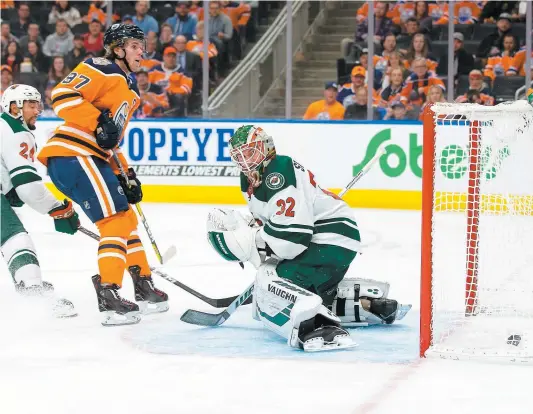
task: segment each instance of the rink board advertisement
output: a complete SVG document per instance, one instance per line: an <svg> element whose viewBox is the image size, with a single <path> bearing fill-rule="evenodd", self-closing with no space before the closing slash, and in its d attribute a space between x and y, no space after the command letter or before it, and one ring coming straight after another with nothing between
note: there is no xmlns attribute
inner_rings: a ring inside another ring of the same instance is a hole
<svg viewBox="0 0 533 414"><path fill-rule="evenodd" d="M155 121L142 120L129 122L122 145L122 151L142 182L146 201L165 202L199 202L228 204L245 203L239 189L239 173L229 158L228 142L235 129L245 123L253 123L263 127L274 139L278 153L288 155L313 172L319 185L334 191L342 189L361 168L383 147L387 150L381 158L345 197L351 206L370 207L419 209L421 204L422 150L422 124L418 122L373 122L328 123L292 121L288 122L270 121L213 121L177 120ZM440 134L446 138L437 143L436 166L438 190L464 193L467 187L467 147L469 130L467 126L446 126ZM59 120L40 120L36 132L38 146L42 145L59 124ZM487 165L487 171L497 170L497 166ZM497 190L497 173L492 179ZM496 151L507 151L499 147Z"/></svg>

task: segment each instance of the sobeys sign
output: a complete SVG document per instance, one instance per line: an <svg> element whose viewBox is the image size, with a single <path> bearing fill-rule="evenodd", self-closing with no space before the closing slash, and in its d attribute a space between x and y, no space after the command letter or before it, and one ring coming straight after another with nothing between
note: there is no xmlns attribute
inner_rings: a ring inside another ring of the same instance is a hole
<svg viewBox="0 0 533 414"><path fill-rule="evenodd" d="M384 146L386 152L380 158L378 164L383 174L390 178L399 177L409 169L414 176L422 178L422 142L419 143L417 132L408 132L408 142L405 144L405 136L401 141L392 139L393 128L385 128L374 135L369 142L362 162L352 167L354 176L374 157L380 147ZM448 141L462 141L466 144L450 144L443 147L436 146L438 170L444 178L451 180L462 179L468 171L469 155L468 139L461 139L461 133ZM502 162L511 154L508 147L493 150L492 146L488 145L482 147L480 162L483 179L490 180L496 177Z"/></svg>

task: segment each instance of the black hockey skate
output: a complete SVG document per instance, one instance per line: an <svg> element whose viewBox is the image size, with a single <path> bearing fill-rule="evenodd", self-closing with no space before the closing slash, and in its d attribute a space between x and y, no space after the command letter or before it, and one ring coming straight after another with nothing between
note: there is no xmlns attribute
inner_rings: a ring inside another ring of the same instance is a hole
<svg viewBox="0 0 533 414"><path fill-rule="evenodd" d="M133 280L135 292L135 299L138 303L141 311L145 315L149 314L166 312L169 308L168 301L168 295L164 292L156 288L155 287L151 276L146 277L140 275L140 266L130 266L128 270Z"/></svg>
<svg viewBox="0 0 533 414"><path fill-rule="evenodd" d="M301 323L298 331L299 347L306 352L314 352L336 350L350 348L358 346L347 331L336 324L335 321L324 318L320 315L317 315L313 318L305 321Z"/></svg>
<svg viewBox="0 0 533 414"><path fill-rule="evenodd" d="M102 285L100 275L94 275L92 278L93 284L95 288L97 296L99 311L104 313L104 320L101 322L103 326L115 326L135 324L141 321L139 308L136 304L121 297L118 292L119 286L115 284L111 285Z"/></svg>
<svg viewBox="0 0 533 414"><path fill-rule="evenodd" d="M54 287L51 283L44 281L39 285L34 285L26 286L24 282L22 281L14 286L16 290L19 294L28 297L40 297L50 302L50 304L53 316L57 318L68 318L77 316L77 312L74 307L73 303L67 299L63 298L57 298L54 292Z"/></svg>

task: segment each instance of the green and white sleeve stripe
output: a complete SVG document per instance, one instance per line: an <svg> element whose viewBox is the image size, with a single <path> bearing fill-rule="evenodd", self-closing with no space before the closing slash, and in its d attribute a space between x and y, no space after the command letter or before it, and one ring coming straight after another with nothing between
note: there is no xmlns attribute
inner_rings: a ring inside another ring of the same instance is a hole
<svg viewBox="0 0 533 414"><path fill-rule="evenodd" d="M265 233L269 236L296 244L302 245L306 247L309 245L312 237L314 228L311 226L296 224L284 225L273 223L270 219L263 228Z"/></svg>
<svg viewBox="0 0 533 414"><path fill-rule="evenodd" d="M356 221L346 218L332 218L328 219L318 220L314 223L315 227L312 242L318 244L327 244L336 245L354 251L358 251L360 246L360 235Z"/></svg>
<svg viewBox="0 0 533 414"><path fill-rule="evenodd" d="M12 183L15 188L21 185L29 183L36 181L40 181L42 180L36 169L32 166L28 165L24 165L15 168L9 171L10 178Z"/></svg>

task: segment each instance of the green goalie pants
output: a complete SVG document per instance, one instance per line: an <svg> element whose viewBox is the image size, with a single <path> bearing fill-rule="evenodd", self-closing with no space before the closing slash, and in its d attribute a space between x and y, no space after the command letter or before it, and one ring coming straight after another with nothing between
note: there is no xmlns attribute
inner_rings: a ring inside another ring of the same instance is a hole
<svg viewBox="0 0 533 414"><path fill-rule="evenodd" d="M350 265L356 256L357 252L337 246L311 243L305 251L295 258L291 260L285 260L279 263L276 269L279 277L284 278L299 286L316 294L322 297L325 306L331 306L335 295L337 286L344 277Z"/></svg>

